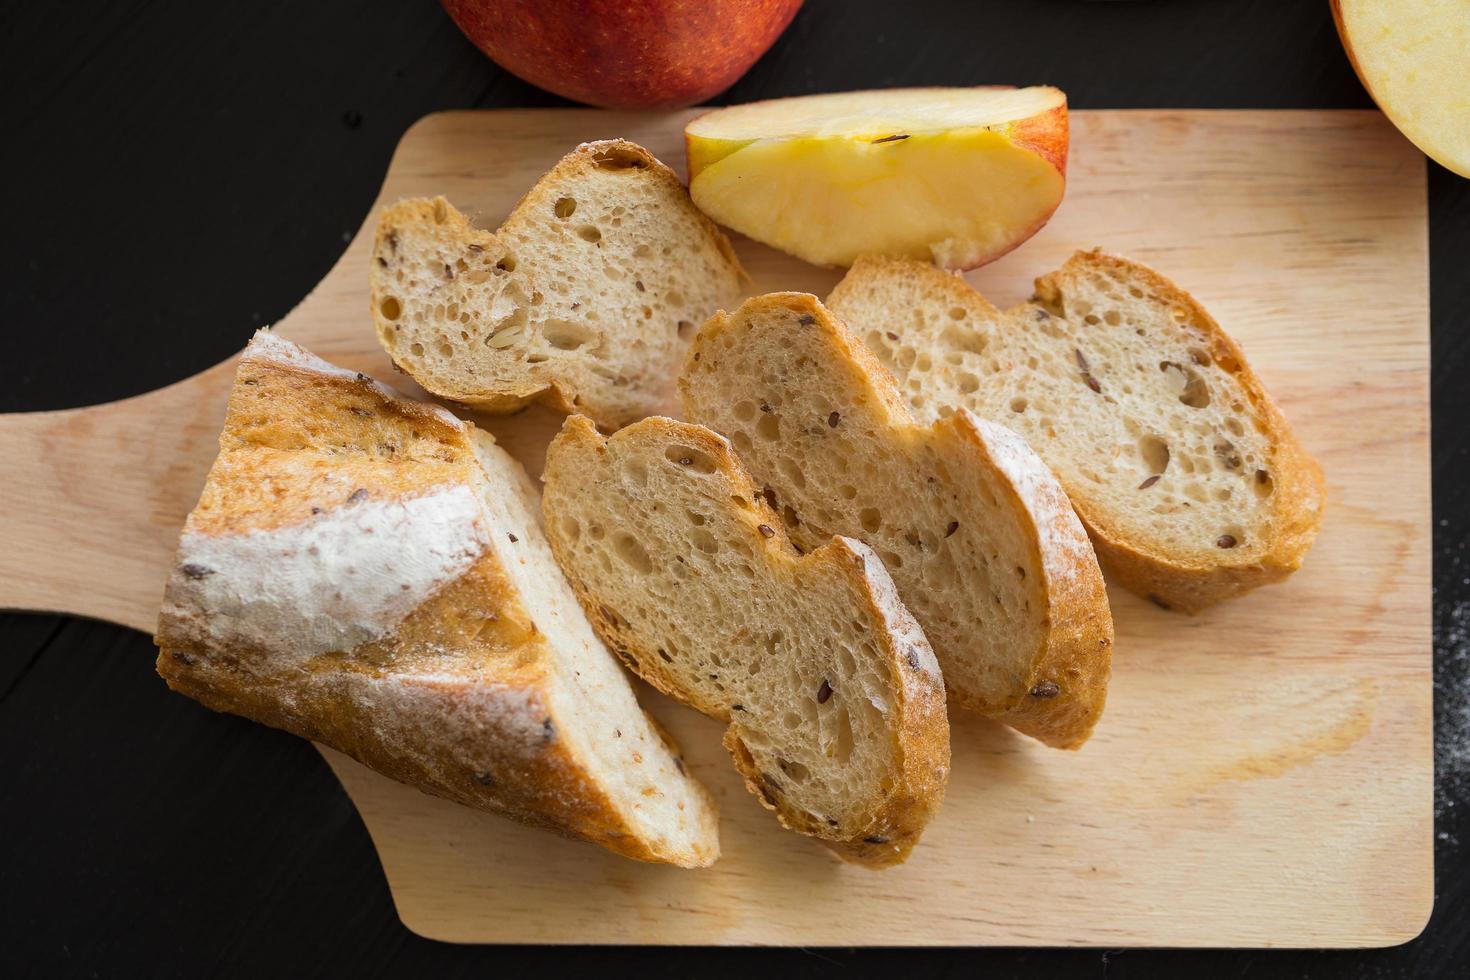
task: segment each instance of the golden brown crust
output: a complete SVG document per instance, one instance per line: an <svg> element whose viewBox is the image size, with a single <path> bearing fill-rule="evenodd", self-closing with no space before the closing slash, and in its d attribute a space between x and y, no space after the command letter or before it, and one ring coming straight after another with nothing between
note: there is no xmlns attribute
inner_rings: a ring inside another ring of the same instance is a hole
<svg viewBox="0 0 1470 980"><path fill-rule="evenodd" d="M405 620L390 641L314 658L301 669L280 669L257 649L205 649L173 643L161 626L157 670L171 688L217 711L234 713L337 749L379 773L433 795L576 839L588 840L631 859L696 867L713 863L718 850L701 855L658 854L625 821L582 762L558 734L563 728L548 696L541 639L517 605L498 606L501 627L493 638L479 630L486 595L513 595L498 562L489 556ZM471 652L482 664L459 675L422 679L402 669L403 662L420 662L446 645ZM385 697L409 699L410 708L384 710Z"/></svg>
<svg viewBox="0 0 1470 980"><path fill-rule="evenodd" d="M1280 410L1248 366L1242 350L1194 297L1149 267L1096 249L1075 254L1061 269L1035 280L1038 295L1044 297L1055 291L1054 282L1079 269L1094 268L1146 283L1158 296L1188 312L1187 320L1206 336L1214 362L1237 380L1261 431L1270 435L1273 448L1269 469L1275 482L1271 538L1260 553L1204 560L1169 554L1137 541L1111 523L1102 509L1090 506L1085 494L1072 499L1079 516L1089 529L1100 559L1119 584L1163 607L1193 613L1266 584L1279 581L1299 568L1320 527L1326 488L1320 465L1299 445Z"/></svg>
<svg viewBox="0 0 1470 980"><path fill-rule="evenodd" d="M301 656L230 638L210 639L197 611L166 603L157 631L157 670L170 687L216 710L234 713L334 747L377 771L436 796L595 843L634 859L705 867L718 857L718 844L688 853L659 852L622 816L587 760L560 734L565 727L553 701L548 646L493 548L485 548L465 571L445 583L382 638L344 650ZM211 536L278 530L342 505L344 487L356 487L369 496L394 498L442 485L470 485L483 478L465 425L440 410L400 398L363 376L325 375L308 367L247 355L237 375L218 457L186 532ZM338 456L329 462L291 451L313 445L337 447Z"/></svg>
<svg viewBox="0 0 1470 980"><path fill-rule="evenodd" d="M882 643L883 660L897 701L893 725L899 757L896 781L858 835L833 839L833 828L805 811L786 804L778 790L759 769L732 725L724 734L724 744L750 792L789 829L815 837L846 861L877 868L892 866L905 860L943 799L949 769L949 730L942 679L924 669L915 644L927 647L921 631L891 588L876 556L863 545L840 537L803 556L789 542L778 514L771 510L725 439L704 427L653 416L635 428L676 434L680 442L707 454L737 494L753 504L739 510L739 518L748 523L752 541L776 545L762 550L776 561L804 566L813 575L821 566L847 583L849 593L862 602L868 615L889 627L873 633ZM577 576L566 541L552 532L550 542L582 605L603 639L633 671L661 692L729 725L730 709L686 688L647 641L613 610L601 604L591 588ZM633 429L605 438L587 417L570 416L548 450L548 473L561 450L573 447L605 454L609 439L628 438ZM768 542L762 537L761 525L773 532ZM919 639L904 643L906 633ZM548 511L548 525L557 517Z"/></svg>
<svg viewBox="0 0 1470 980"><path fill-rule="evenodd" d="M380 494L396 495L462 479L464 434L460 423L441 409L407 399L387 397L384 387L365 375L324 376L317 372L260 357L242 358L229 398L227 422L219 437L220 453L189 523L191 528L207 533L271 530L307 519L315 509L337 506L343 496L370 482ZM334 460L284 455L327 441L343 450ZM388 458L414 466L384 466Z"/></svg>
<svg viewBox="0 0 1470 980"><path fill-rule="evenodd" d="M1033 658L1027 687L1007 708L991 713L994 718L1052 747L1077 750L1086 742L1104 710L1110 677L1114 629L1103 576L1093 556L1044 547L1043 541L1063 540L1076 533L1068 499L1058 486L1054 497L1039 502L1023 499L1013 478L1001 483L1011 505L1031 531L1027 539L1036 565L1044 570L1048 628ZM968 441L997 469L1006 470L1007 466L970 412L959 412L935 424L947 427ZM1052 525L1045 535L1037 521Z"/></svg>

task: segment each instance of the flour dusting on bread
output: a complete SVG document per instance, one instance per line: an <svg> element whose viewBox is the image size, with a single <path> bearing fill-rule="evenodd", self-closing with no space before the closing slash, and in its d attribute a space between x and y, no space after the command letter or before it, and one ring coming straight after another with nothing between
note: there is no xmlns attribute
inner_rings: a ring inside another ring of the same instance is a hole
<svg viewBox="0 0 1470 980"><path fill-rule="evenodd" d="M861 569L872 593L875 605L907 664L922 671L938 685L943 682L940 665L922 628L902 601L891 577L881 560L866 544L851 538L842 538L846 545L862 557ZM874 705L884 711L882 699L872 698Z"/></svg>
<svg viewBox="0 0 1470 980"><path fill-rule="evenodd" d="M355 675L346 682L379 720L378 737L392 741L398 752L418 756L426 768L444 768L433 739L425 738L417 719L432 719L431 724L446 724L479 734L481 738L468 740L454 766L479 773L493 771L495 754L507 752L530 759L548 744L548 709L538 691L491 681L467 686L465 675L446 673L391 673L377 676ZM444 712L445 704L453 702L453 712Z"/></svg>
<svg viewBox="0 0 1470 980"><path fill-rule="evenodd" d="M1048 576L1059 580L1076 579L1079 570L1096 562L1087 534L1056 477L1022 438L1004 427L982 419L963 409L980 430L992 462L1004 472L1029 513L1035 517L1034 522Z"/></svg>
<svg viewBox="0 0 1470 980"><path fill-rule="evenodd" d="M298 524L227 534L202 533L186 526L165 596L165 613L191 625L200 642L266 647L302 661L326 652L347 650L382 638L411 611L475 562L489 542L477 499L468 486L448 486L406 499L353 499Z"/></svg>

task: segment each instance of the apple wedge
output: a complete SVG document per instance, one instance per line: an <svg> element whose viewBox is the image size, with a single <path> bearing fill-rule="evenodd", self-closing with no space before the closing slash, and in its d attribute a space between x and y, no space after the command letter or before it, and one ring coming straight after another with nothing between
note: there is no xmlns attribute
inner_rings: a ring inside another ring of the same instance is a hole
<svg viewBox="0 0 1470 980"><path fill-rule="evenodd" d="M731 229L820 266L848 266L863 252L923 259L951 269L971 269L1003 255L1035 234L1055 211L1064 193L1068 130L1065 94L1051 86L900 89L828 94L766 101L711 111L689 122L685 131L691 198L707 215Z"/></svg>
<svg viewBox="0 0 1470 980"><path fill-rule="evenodd" d="M1460 0L1332 0L1332 9L1344 48L1363 85L1391 122L1427 155L1457 174L1470 178L1470 6Z"/></svg>

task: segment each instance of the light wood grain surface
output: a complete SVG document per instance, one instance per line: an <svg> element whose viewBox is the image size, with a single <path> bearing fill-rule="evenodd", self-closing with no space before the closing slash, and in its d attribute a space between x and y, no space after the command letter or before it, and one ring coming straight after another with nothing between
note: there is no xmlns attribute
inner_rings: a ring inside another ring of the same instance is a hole
<svg viewBox="0 0 1470 980"><path fill-rule="evenodd" d="M1163 612L1115 589L1116 657L1109 706L1093 740L1078 754L1055 752L965 714L953 716L953 776L944 808L907 865L884 873L840 865L817 845L781 830L738 783L712 723L643 689L644 701L674 733L721 804L724 858L708 872L645 866L424 796L326 752L373 834L402 919L422 935L457 941L616 943L1267 945L1355 946L1399 943L1420 931L1433 901L1426 204L1423 159L1374 112L1075 112L1067 198L1051 225L1025 247L970 277L992 299L1008 305L1076 248L1102 245L1152 264L1196 295L1236 337L1327 474L1331 494L1322 535L1304 570L1288 581L1194 618ZM0 418L0 607L79 613L151 631L178 530L212 460L232 363L154 393L96 408ZM683 113L638 115L558 109L429 116L406 134L387 175L381 201L440 192L492 228L541 172L579 140L627 136L680 168ZM376 347L366 307L371 217L330 274L277 328L321 355L413 391ZM826 291L838 278L742 240L737 246L758 290ZM487 424L536 474L556 418L536 409Z"/></svg>

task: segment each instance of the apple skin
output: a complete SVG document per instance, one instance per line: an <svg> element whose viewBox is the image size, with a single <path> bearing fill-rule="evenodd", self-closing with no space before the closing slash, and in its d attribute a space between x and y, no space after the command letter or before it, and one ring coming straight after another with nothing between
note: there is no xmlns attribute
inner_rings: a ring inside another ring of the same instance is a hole
<svg viewBox="0 0 1470 980"><path fill-rule="evenodd" d="M566 98L606 108L673 108L703 102L730 87L774 43L802 5L802 0L495 0L442 0L443 7L465 35L497 64L523 80Z"/></svg>
<svg viewBox="0 0 1470 980"><path fill-rule="evenodd" d="M1015 145L1029 148L1052 164L1057 170L1065 187L1069 132L1068 107L1063 104L1041 115L1019 121L1008 133ZM1028 229L1020 233L1006 247L978 256L955 271L969 271L995 261L1014 250L1036 235L1049 221L1062 202L1060 195L1055 204Z"/></svg>
<svg viewBox="0 0 1470 980"><path fill-rule="evenodd" d="M1339 38L1350 64L1361 83L1369 93L1370 97L1374 97L1366 77L1355 55L1346 27L1344 17L1339 0L1329 0L1329 4Z"/></svg>
<svg viewBox="0 0 1470 980"><path fill-rule="evenodd" d="M1329 4L1342 47L1356 76L1371 99L1382 109L1382 105L1357 57L1345 23L1345 19L1339 0L1330 0Z"/></svg>
<svg viewBox="0 0 1470 980"><path fill-rule="evenodd" d="M1064 179L1066 174L1069 138L1068 106L1064 103L1044 113L1018 121L1010 127L1007 134L1013 143L1030 149L1051 163Z"/></svg>

